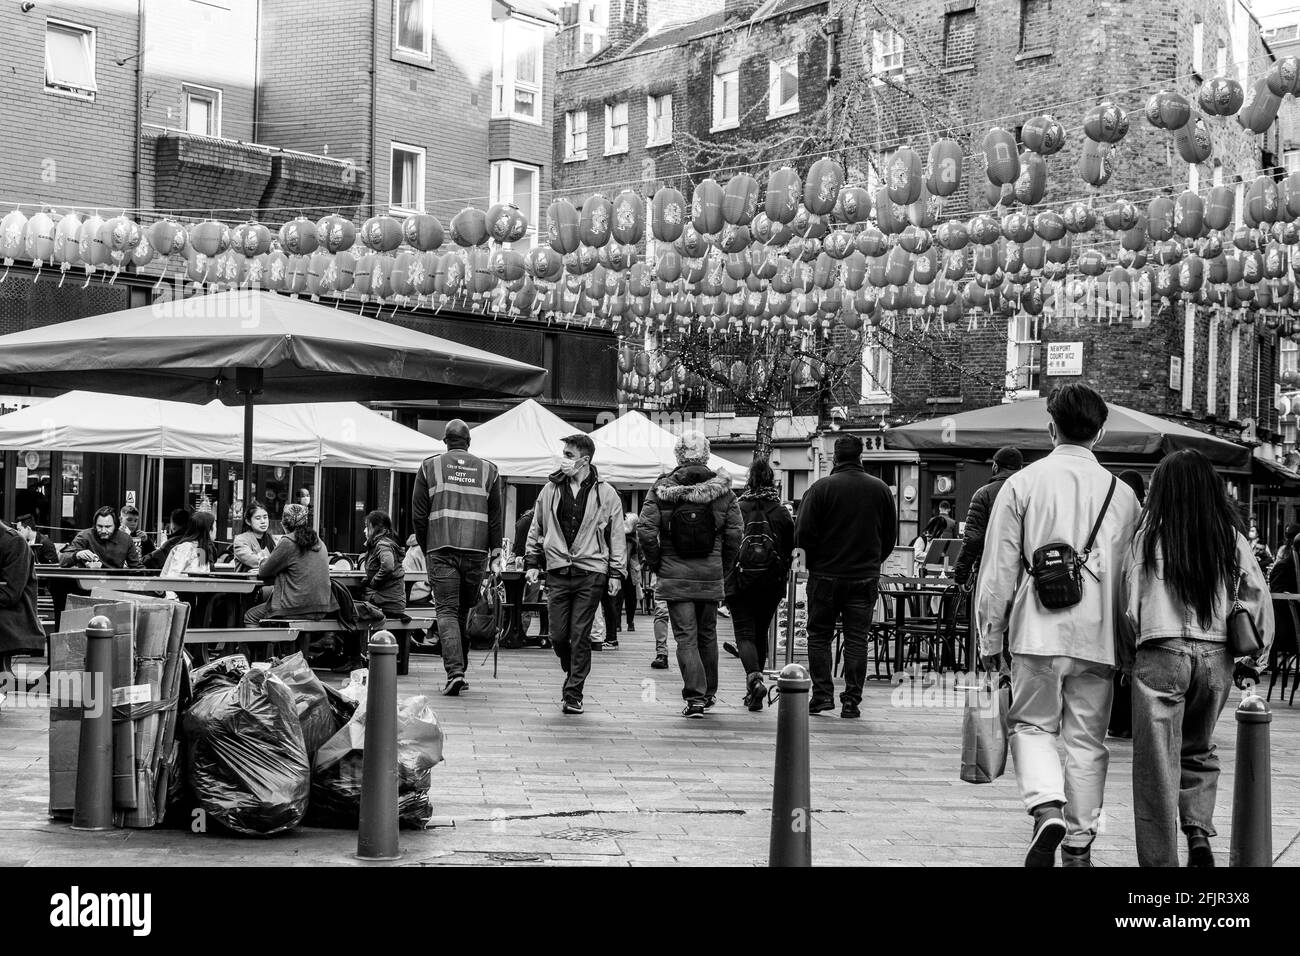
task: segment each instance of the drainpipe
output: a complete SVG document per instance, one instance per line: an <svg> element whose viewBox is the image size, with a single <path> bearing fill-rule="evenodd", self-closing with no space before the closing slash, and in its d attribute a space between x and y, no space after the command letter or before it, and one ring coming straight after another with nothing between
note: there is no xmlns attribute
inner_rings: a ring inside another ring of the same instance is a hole
<svg viewBox="0 0 1300 956"><path fill-rule="evenodd" d="M260 97L261 93L260 88L261 71L260 67L262 50L261 46L262 18L263 7L262 0L256 0L255 11L254 56L254 74L251 140L256 143L261 142L259 135Z"/></svg>
<svg viewBox="0 0 1300 956"><path fill-rule="evenodd" d="M145 50L146 0L138 0L136 65L135 70L135 100L136 112L134 130L133 203L138 213L142 200L142 147L141 143L143 122L143 85L142 69Z"/></svg>
<svg viewBox="0 0 1300 956"><path fill-rule="evenodd" d="M375 209L377 170L376 146L377 124L377 106L378 102L377 89L379 14L379 0L372 0L372 59L370 73L370 100L369 161L369 184L368 193L371 210ZM374 212L368 211L362 218L366 218Z"/></svg>

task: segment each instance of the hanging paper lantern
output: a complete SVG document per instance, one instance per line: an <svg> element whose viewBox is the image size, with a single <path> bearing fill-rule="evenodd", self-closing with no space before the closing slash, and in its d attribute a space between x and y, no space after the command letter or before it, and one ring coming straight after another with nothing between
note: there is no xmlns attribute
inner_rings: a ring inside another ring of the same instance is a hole
<svg viewBox="0 0 1300 956"><path fill-rule="evenodd" d="M386 214L366 219L359 232L359 239L365 247L374 252L381 253L391 252L401 245L403 238L402 224L395 218ZM482 226L482 213L479 212L478 224ZM482 229L482 237L486 235L485 228Z"/></svg>
<svg viewBox="0 0 1300 956"><path fill-rule="evenodd" d="M1015 243L1024 243L1034 235L1033 224L1028 215L1022 212L1015 212L1005 217L1002 222L1001 232L1003 237Z"/></svg>
<svg viewBox="0 0 1300 956"><path fill-rule="evenodd" d="M907 225L905 208L900 206L889 199L888 192L886 186L880 186L873 197L877 226L884 232L891 235L900 233Z"/></svg>
<svg viewBox="0 0 1300 956"><path fill-rule="evenodd" d="M758 211L760 189L758 181L752 176L746 173L739 173L731 177L723 191L722 206L722 214L724 222L738 226L748 226Z"/></svg>
<svg viewBox="0 0 1300 956"><path fill-rule="evenodd" d="M692 224L697 231L706 235L713 235L720 231L724 222L722 209L724 194L722 187L712 178L706 178L695 187L692 194Z"/></svg>
<svg viewBox="0 0 1300 956"><path fill-rule="evenodd" d="M1205 214L1205 204L1197 193L1186 189L1175 202L1173 213L1173 229L1180 236L1191 239L1199 237L1204 226ZM1148 211L1148 218L1152 219L1151 213Z"/></svg>
<svg viewBox="0 0 1300 956"><path fill-rule="evenodd" d="M356 242L357 232L355 225L348 219L336 214L331 214L319 219L315 225L318 245L326 251L332 253L336 253L351 249Z"/></svg>
<svg viewBox="0 0 1300 956"><path fill-rule="evenodd" d="M82 220L75 214L69 213L60 218L55 228L53 255L54 261L60 263L63 271L67 271L71 266L80 263L80 256L78 242L78 236ZM3 232L3 224L0 222L0 232Z"/></svg>
<svg viewBox="0 0 1300 956"><path fill-rule="evenodd" d="M1269 91L1279 97L1297 92L1297 85L1300 81L1300 61L1294 56L1285 56L1273 63L1265 77Z"/></svg>
<svg viewBox="0 0 1300 956"><path fill-rule="evenodd" d="M137 270L141 270L156 258L157 253L142 232L142 238L135 248L130 257L131 263ZM240 256L241 261L245 261L245 257ZM246 264L242 272L246 272Z"/></svg>
<svg viewBox="0 0 1300 956"><path fill-rule="evenodd" d="M580 241L580 214L576 207L566 199L560 199L551 203L547 211L547 236L550 247L561 256L570 254L578 248Z"/></svg>
<svg viewBox="0 0 1300 956"><path fill-rule="evenodd" d="M764 212L773 223L789 223L794 219L799 207L802 190L802 184L799 175L793 168L785 166L770 174L764 204Z"/></svg>
<svg viewBox="0 0 1300 956"><path fill-rule="evenodd" d="M903 205L908 205L916 201L921 195L922 183L922 167L919 155L909 147L901 147L890 157L883 172L884 181L891 201Z"/></svg>
<svg viewBox="0 0 1300 956"><path fill-rule="evenodd" d="M1279 210L1279 218L1290 221L1300 217L1300 172L1294 172L1287 175L1278 186Z"/></svg>
<svg viewBox="0 0 1300 956"><path fill-rule="evenodd" d="M930 194L922 181L920 198L905 207L907 221L919 228L930 229L936 224L939 209L940 201Z"/></svg>
<svg viewBox="0 0 1300 956"><path fill-rule="evenodd" d="M345 250L333 254L332 263L335 271L332 277L332 284L336 292L343 293L352 288L356 280L358 265L358 259L352 252ZM426 262L426 271L431 267Z"/></svg>
<svg viewBox="0 0 1300 956"><path fill-rule="evenodd" d="M723 253L730 254L739 253L748 247L751 240L749 230L743 226L736 226L728 223L723 226L718 238L718 247Z"/></svg>
<svg viewBox="0 0 1300 956"><path fill-rule="evenodd" d="M402 233L404 241L413 248L421 252L429 252L439 250L445 239L443 226L435 216L424 214L416 214L406 218L402 224Z"/></svg>
<svg viewBox="0 0 1300 956"><path fill-rule="evenodd" d="M1064 265L1069 262L1072 250L1072 234L1067 233L1060 238L1047 243L1045 256L1048 263Z"/></svg>
<svg viewBox="0 0 1300 956"><path fill-rule="evenodd" d="M23 255L32 260L35 267L39 269L44 265L53 261L56 226L52 217L44 211L36 213L28 219L24 231Z"/></svg>
<svg viewBox="0 0 1300 956"><path fill-rule="evenodd" d="M1016 200L1025 205L1035 205L1041 202L1046 188L1047 174L1046 160L1040 154L1026 150L1020 157L1021 172L1014 185Z"/></svg>
<svg viewBox="0 0 1300 956"><path fill-rule="evenodd" d="M79 259L86 267L88 272L93 272L95 268L107 264L110 260L109 250L101 233L105 220L97 215L92 215L82 220L77 236ZM22 235L20 231L18 238L17 248L21 256ZM5 232L3 222L0 222L0 233ZM0 248L0 255L5 252L5 248ZM23 228L27 217L23 217Z"/></svg>
<svg viewBox="0 0 1300 956"><path fill-rule="evenodd" d="M967 248L966 249L949 250L944 253L942 264L942 273L945 279L958 280L964 277L971 265L971 257Z"/></svg>
<svg viewBox="0 0 1300 956"><path fill-rule="evenodd" d="M1091 207L1085 203L1078 202L1067 206L1063 214L1063 219L1067 230L1071 233L1084 233L1092 230L1096 224L1096 216Z"/></svg>
<svg viewBox="0 0 1300 956"><path fill-rule="evenodd" d="M868 258L873 258L883 256L887 250L888 246L885 235L878 229L872 226L868 226L858 233L855 243L858 251Z"/></svg>
<svg viewBox="0 0 1300 956"><path fill-rule="evenodd" d="M337 271L333 255L321 250L309 257L307 275L307 291L314 297L318 297L324 294L328 294L336 291L334 283Z"/></svg>
<svg viewBox="0 0 1300 956"><path fill-rule="evenodd" d="M535 279L550 282L558 281L563 274L564 266L563 258L555 249L540 245L532 248L525 254L524 265L526 272Z"/></svg>
<svg viewBox="0 0 1300 956"><path fill-rule="evenodd" d="M1143 213L1139 213L1134 225L1121 233L1121 246L1125 249L1135 251L1145 249L1148 243L1147 226L1147 216Z"/></svg>
<svg viewBox="0 0 1300 956"><path fill-rule="evenodd" d="M968 245L970 238L968 230L964 224L957 220L948 220L938 226L934 234L936 242L946 250L959 250Z"/></svg>
<svg viewBox="0 0 1300 956"><path fill-rule="evenodd" d="M303 217L298 217L281 226L279 233L279 238L282 250L293 256L309 255L316 250L319 244L318 234L315 224Z"/></svg>
<svg viewBox="0 0 1300 956"><path fill-rule="evenodd" d="M813 163L809 170L803 191L803 204L810 213L817 216L827 216L833 211L844 183L844 170L840 164L829 158L822 158Z"/></svg>
<svg viewBox="0 0 1300 956"><path fill-rule="evenodd" d="M1106 101L1091 108L1084 117L1084 133L1088 140L1098 144L1112 144L1120 141L1128 132L1129 122L1125 112L1113 102Z"/></svg>
<svg viewBox="0 0 1300 956"><path fill-rule="evenodd" d="M189 244L200 255L214 257L225 251L230 246L231 238L231 231L224 223L214 220L206 220L196 225L189 230Z"/></svg>
<svg viewBox="0 0 1300 956"><path fill-rule="evenodd" d="M625 189L618 194L612 204L612 237L614 242L623 245L634 245L640 242L644 236L645 217L644 204L640 196L631 190Z"/></svg>
<svg viewBox="0 0 1300 956"><path fill-rule="evenodd" d="M254 258L269 252L272 242L272 237L269 227L251 220L234 228L231 232L231 249L247 258ZM155 224L150 230L151 235L159 224Z"/></svg>
<svg viewBox="0 0 1300 956"><path fill-rule="evenodd" d="M582 207L579 224L579 237L582 243L597 248L603 247L609 242L612 232L612 203L602 195L597 194L587 198Z"/></svg>
<svg viewBox="0 0 1300 956"><path fill-rule="evenodd" d="M1027 149L1044 157L1052 155L1059 151L1065 144L1065 132L1063 126L1049 115L1044 114L1033 118L1026 122L1022 128L1021 139Z"/></svg>
<svg viewBox="0 0 1300 956"><path fill-rule="evenodd" d="M1083 181L1093 186L1103 186L1110 178L1114 170L1110 146L1089 138L1081 152L1077 167L1077 173Z"/></svg>
<svg viewBox="0 0 1300 956"><path fill-rule="evenodd" d="M120 269L131 257L135 249L143 238L143 234L138 224L124 216L118 216L107 221L101 226L99 240L108 250L110 260L116 269Z"/></svg>
<svg viewBox="0 0 1300 956"><path fill-rule="evenodd" d="M488 242L489 235L486 212L476 207L470 206L463 209L454 216L449 225L449 236L455 244L464 248L473 248ZM399 227L397 231L397 241L385 248L371 246L381 251L390 251L400 244L401 232ZM363 227L362 241L371 245L366 236L373 218Z"/></svg>
<svg viewBox="0 0 1300 956"><path fill-rule="evenodd" d="M1187 163L1198 164L1207 161L1212 153L1212 142L1208 127L1200 113L1193 112L1191 120L1175 132L1174 137L1175 146L1181 158Z"/></svg>
<svg viewBox="0 0 1300 956"><path fill-rule="evenodd" d="M504 203L497 203L490 206L485 215L489 239L499 244L517 241L527 234L528 223L516 205Z"/></svg>
<svg viewBox="0 0 1300 956"><path fill-rule="evenodd" d="M1177 131L1187 124L1190 119L1191 107L1186 98L1179 93L1167 91L1161 91L1150 97L1145 108L1145 115L1148 122L1157 129Z"/></svg>
<svg viewBox="0 0 1300 956"><path fill-rule="evenodd" d="M871 201L869 192L861 187L851 186L841 189L834 211L834 217L848 224L857 224L867 221L871 211Z"/></svg>
<svg viewBox="0 0 1300 956"><path fill-rule="evenodd" d="M1166 196L1158 196L1149 202L1146 213L1148 234L1153 241L1162 242L1171 238L1174 233L1175 202Z"/></svg>
<svg viewBox="0 0 1300 956"><path fill-rule="evenodd" d="M1235 193L1233 189L1227 186L1216 186L1211 189L1206 203L1205 220L1206 227L1212 230L1222 230L1228 228L1234 219L1235 203Z"/></svg>
<svg viewBox="0 0 1300 956"><path fill-rule="evenodd" d="M960 147L954 140L942 138L933 143L929 151L928 165L924 182L927 189L932 195L945 198L956 193L960 186L963 155Z"/></svg>
<svg viewBox="0 0 1300 956"><path fill-rule="evenodd" d="M1244 128L1255 134L1264 133L1277 117L1283 98L1269 89L1267 78L1261 78L1252 87L1236 117L1238 123Z"/></svg>
<svg viewBox="0 0 1300 956"><path fill-rule="evenodd" d="M985 134L982 145L988 180L996 186L1013 185L1020 173L1019 153L1014 135L1006 129L994 127Z"/></svg>
<svg viewBox="0 0 1300 956"><path fill-rule="evenodd" d="M1241 108L1244 102L1244 92L1239 82L1232 78L1219 76L1213 78L1203 83L1198 94L1198 105L1203 112L1212 116L1228 116L1236 114Z"/></svg>
<svg viewBox="0 0 1300 956"><path fill-rule="evenodd" d="M219 255L210 256L199 252L191 246L187 251L186 258L186 278L198 284L207 286L217 284L220 280L220 270ZM279 270L280 283L282 288L284 276L284 264L282 263ZM282 253L277 253L281 258L285 258ZM274 289L279 292L279 287Z"/></svg>
<svg viewBox="0 0 1300 956"><path fill-rule="evenodd" d="M6 215L0 222L0 257L6 266L12 265L15 260L24 256L25 252L25 238L28 219L20 210L14 210Z"/></svg>
<svg viewBox="0 0 1300 956"><path fill-rule="evenodd" d="M1261 176L1252 181L1246 192L1243 218L1246 224L1252 228L1276 221L1278 217L1278 196L1275 183L1270 176Z"/></svg>
<svg viewBox="0 0 1300 956"><path fill-rule="evenodd" d="M1060 214L1053 211L1045 211L1034 216L1033 225L1034 232L1046 241L1051 242L1059 239L1066 235L1067 229L1064 218Z"/></svg>
<svg viewBox="0 0 1300 956"><path fill-rule="evenodd" d="M1001 226L998 220L988 215L977 215L969 221L968 230L971 241L978 245L988 245L996 242L1001 235Z"/></svg>

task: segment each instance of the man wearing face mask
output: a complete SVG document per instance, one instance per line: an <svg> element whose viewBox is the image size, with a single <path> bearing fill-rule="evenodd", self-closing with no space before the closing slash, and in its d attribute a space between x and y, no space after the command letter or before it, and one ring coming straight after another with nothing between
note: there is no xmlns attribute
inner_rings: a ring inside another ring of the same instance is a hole
<svg viewBox="0 0 1300 956"><path fill-rule="evenodd" d="M567 677L563 687L562 713L574 715L583 714L583 689L590 669L592 624L604 595L618 596L626 558L622 503L618 494L597 472L591 461L596 447L589 436L579 433L563 439L563 453L537 500L526 549L526 579L531 585L538 581L541 566L545 565L550 637Z"/></svg>
<svg viewBox="0 0 1300 956"><path fill-rule="evenodd" d="M412 498L412 515L417 537L426 549L429 580L437 610L438 632L447 679L442 694L456 697L466 687L465 674L468 646L463 637L467 615L476 602L488 559L498 571L502 552L503 518L497 465L469 453L470 433L467 423L458 419L448 422L444 437L448 452L425 460L417 476Z"/></svg>
<svg viewBox="0 0 1300 956"><path fill-rule="evenodd" d="M1013 655L1010 742L1022 798L1035 823L1025 866L1054 866L1058 844L1064 866L1091 866L1090 851L1100 819L1109 755L1105 740L1113 693L1115 633L1122 612L1120 574L1126 550L1133 538L1140 509L1134 492L1100 465L1092 450L1103 437L1108 408L1100 395L1086 385L1075 383L1054 388L1047 402L1053 453L1007 478L990 514L976 599L976 617L984 666L992 673L1000 668L1005 632ZM1082 562L1077 589L1061 587L1059 573L1071 548ZM1064 740L1066 753L1064 773L1058 755L1058 737Z"/></svg>

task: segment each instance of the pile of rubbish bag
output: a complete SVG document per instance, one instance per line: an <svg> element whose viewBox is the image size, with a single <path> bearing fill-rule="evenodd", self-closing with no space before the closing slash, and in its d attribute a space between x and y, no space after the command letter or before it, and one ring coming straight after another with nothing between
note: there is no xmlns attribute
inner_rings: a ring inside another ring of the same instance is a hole
<svg viewBox="0 0 1300 956"><path fill-rule="evenodd" d="M321 683L299 652L268 665L251 665L243 655L227 656L193 671L193 698L183 720L188 749L186 779L198 806L212 819L234 833L265 836L286 831L305 821L308 825L356 828L359 822L365 722L365 672L357 672L340 691ZM433 814L429 798L432 768L442 760L443 734L427 697L417 696L398 702L399 821L403 827L423 828Z"/></svg>

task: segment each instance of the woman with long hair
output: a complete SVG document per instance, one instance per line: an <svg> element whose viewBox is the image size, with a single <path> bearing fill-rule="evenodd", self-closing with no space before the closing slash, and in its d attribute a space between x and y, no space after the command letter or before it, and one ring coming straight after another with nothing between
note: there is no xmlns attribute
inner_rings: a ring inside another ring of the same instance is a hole
<svg viewBox="0 0 1300 956"><path fill-rule="evenodd" d="M168 554L161 573L162 577L183 575L193 571L207 572L216 561L217 550L213 537L214 515L210 512L198 511L190 516L186 530Z"/></svg>
<svg viewBox="0 0 1300 956"><path fill-rule="evenodd" d="M744 702L751 711L761 710L768 693L762 675L768 653L768 636L771 623L784 593L794 545L794 522L782 503L770 465L764 460L755 460L750 468L747 485L737 501L741 512L742 538L736 564L726 578L725 589L740 657L746 672L747 693Z"/></svg>
<svg viewBox="0 0 1300 956"><path fill-rule="evenodd" d="M1169 454L1156 468L1123 573L1127 622L1137 641L1132 670L1134 811L1138 860L1142 866L1177 866L1179 825L1187 837L1189 866L1215 866L1209 839L1216 834L1213 819L1220 764L1211 738L1232 686L1256 679L1273 635L1274 621L1267 585L1242 527L1241 517L1212 463L1200 451L1184 450ZM1264 650L1256 657L1235 662L1228 646L1228 616L1236 600L1247 608L1264 641Z"/></svg>
<svg viewBox="0 0 1300 956"><path fill-rule="evenodd" d="M272 585L272 593L269 600L250 609L245 615L245 626L256 626L265 618L294 618L320 621L326 614L339 610L332 593L328 552L315 530L311 528L309 512L305 505L291 504L285 506L281 518L285 533L271 553L259 566L256 576Z"/></svg>
<svg viewBox="0 0 1300 956"><path fill-rule="evenodd" d="M260 502L254 501L246 508L243 518L245 530L234 538L232 550L236 566L239 570L255 571L266 557L276 548L276 538L269 530L270 516L266 507Z"/></svg>

